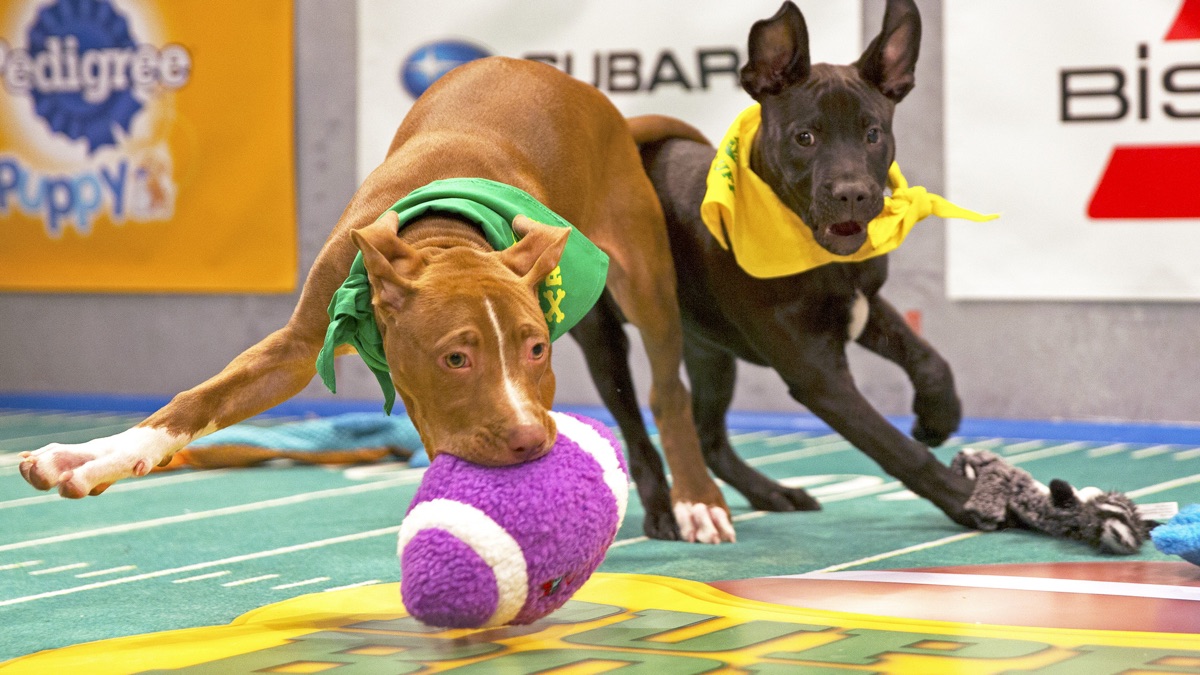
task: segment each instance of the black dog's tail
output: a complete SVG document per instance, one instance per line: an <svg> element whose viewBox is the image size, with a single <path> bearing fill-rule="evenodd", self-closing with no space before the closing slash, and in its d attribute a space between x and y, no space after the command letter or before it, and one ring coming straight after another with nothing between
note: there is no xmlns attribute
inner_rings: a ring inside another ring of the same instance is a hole
<svg viewBox="0 0 1200 675"><path fill-rule="evenodd" d="M681 138L711 145L710 141L697 129L684 121L668 116L652 114L633 117L627 119L632 134L639 147L675 138Z"/></svg>

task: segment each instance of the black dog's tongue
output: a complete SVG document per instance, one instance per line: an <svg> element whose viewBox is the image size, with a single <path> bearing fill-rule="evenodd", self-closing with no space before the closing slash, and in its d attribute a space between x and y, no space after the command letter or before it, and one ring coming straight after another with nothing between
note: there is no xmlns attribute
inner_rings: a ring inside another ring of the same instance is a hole
<svg viewBox="0 0 1200 675"><path fill-rule="evenodd" d="M835 235L840 236L852 236L862 232L862 225L855 221L844 221L835 224L830 227L830 232Z"/></svg>

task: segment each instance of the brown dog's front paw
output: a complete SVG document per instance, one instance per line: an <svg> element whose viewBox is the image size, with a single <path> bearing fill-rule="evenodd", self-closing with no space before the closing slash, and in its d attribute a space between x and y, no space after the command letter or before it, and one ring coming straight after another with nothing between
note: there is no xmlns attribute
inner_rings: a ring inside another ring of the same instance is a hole
<svg viewBox="0 0 1200 675"><path fill-rule="evenodd" d="M143 476L185 440L164 430L136 427L115 435L76 444L53 443L35 451L23 453L19 469L22 476L30 485L40 490L57 489L62 497L76 499L91 495L99 495L115 481L134 476Z"/></svg>
<svg viewBox="0 0 1200 675"><path fill-rule="evenodd" d="M692 502L676 502L673 509L681 540L693 543L718 544L725 542L736 542L736 535L727 510L723 505L714 505Z"/></svg>

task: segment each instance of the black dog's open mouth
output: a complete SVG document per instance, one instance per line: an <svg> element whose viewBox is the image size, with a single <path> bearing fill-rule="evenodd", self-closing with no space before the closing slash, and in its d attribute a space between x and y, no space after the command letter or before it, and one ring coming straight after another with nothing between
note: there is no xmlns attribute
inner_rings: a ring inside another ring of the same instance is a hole
<svg viewBox="0 0 1200 675"><path fill-rule="evenodd" d="M828 225L819 230L817 237L819 244L830 253L842 256L851 255L861 248L867 236L867 232L865 223L853 220L847 220Z"/></svg>
<svg viewBox="0 0 1200 675"><path fill-rule="evenodd" d="M829 232L835 236L844 237L855 236L863 231L863 227L858 221L843 221L829 226Z"/></svg>

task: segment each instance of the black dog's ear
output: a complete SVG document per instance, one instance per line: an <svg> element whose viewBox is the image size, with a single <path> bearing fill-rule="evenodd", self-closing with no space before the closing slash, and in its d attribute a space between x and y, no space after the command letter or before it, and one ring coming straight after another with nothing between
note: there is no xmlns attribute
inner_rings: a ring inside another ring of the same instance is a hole
<svg viewBox="0 0 1200 675"><path fill-rule="evenodd" d="M873 40L855 65L863 79L873 84L887 97L896 102L900 102L915 84L915 69L919 51L921 34L921 22L918 10L913 0L888 0L881 33Z"/></svg>
<svg viewBox="0 0 1200 675"><path fill-rule="evenodd" d="M787 0L773 17L755 22L751 29L749 37L749 60L740 72L740 81L744 90L757 100L766 95L777 93L787 86L800 82L808 77L811 67L807 27L803 15L794 3Z"/></svg>

